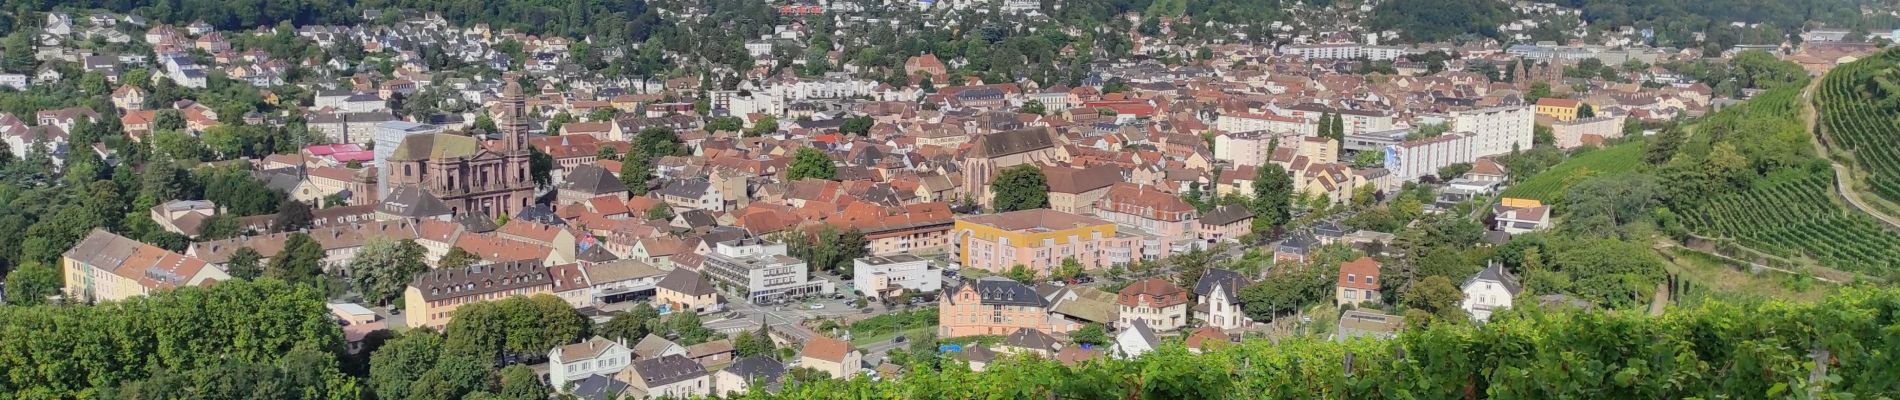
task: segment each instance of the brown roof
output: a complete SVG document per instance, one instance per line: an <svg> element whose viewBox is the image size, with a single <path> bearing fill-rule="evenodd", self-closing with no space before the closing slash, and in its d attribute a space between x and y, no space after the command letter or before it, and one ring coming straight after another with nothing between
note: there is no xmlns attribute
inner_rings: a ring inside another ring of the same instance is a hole
<svg viewBox="0 0 1900 400"><path fill-rule="evenodd" d="M696 273L683 268L675 268L656 284L658 288L680 293L689 296L697 296L715 293L713 286L702 277Z"/></svg>
<svg viewBox="0 0 1900 400"><path fill-rule="evenodd" d="M807 342L801 351L801 356L834 362L842 362L847 354L853 350L848 343L827 337L819 336Z"/></svg>
<svg viewBox="0 0 1900 400"><path fill-rule="evenodd" d="M136 282L149 289L171 288L185 285L208 265L204 260L172 252L99 229L93 229L89 235L64 254L65 258L72 259Z"/></svg>
<svg viewBox="0 0 1900 400"><path fill-rule="evenodd" d="M1150 307L1162 308L1187 303L1186 291L1160 278L1150 277L1133 283L1119 291L1118 304L1131 307L1141 306L1141 302L1145 296Z"/></svg>
<svg viewBox="0 0 1900 400"><path fill-rule="evenodd" d="M1349 288L1365 290L1379 290L1379 283L1367 283L1363 277L1377 277L1380 273L1380 265L1375 259L1363 256L1355 260L1343 263L1340 266L1338 286ZM1356 280L1348 280L1353 277L1362 277Z"/></svg>
<svg viewBox="0 0 1900 400"><path fill-rule="evenodd" d="M1110 165L1096 165L1088 167L1075 168L1056 166L1042 166L1041 169L1044 174L1051 193L1061 193L1074 194L1087 192L1107 187L1123 180L1120 170Z"/></svg>
<svg viewBox="0 0 1900 400"><path fill-rule="evenodd" d="M977 137L973 142L971 157L985 157L992 158L1035 151L1055 147L1053 129L1045 127L1037 127L994 133Z"/></svg>
<svg viewBox="0 0 1900 400"><path fill-rule="evenodd" d="M419 289L425 301L432 301L506 292L539 286L546 287L551 286L551 278L546 267L538 260L526 260L480 265L457 269L438 269L418 275L408 286Z"/></svg>
<svg viewBox="0 0 1900 400"><path fill-rule="evenodd" d="M1572 99L1554 98L1547 97L1538 99L1536 106L1557 107L1574 108L1578 107L1582 103L1578 100Z"/></svg>
<svg viewBox="0 0 1900 400"><path fill-rule="evenodd" d="M1203 349L1216 343L1233 343L1233 337L1224 332L1220 329L1210 325L1199 328L1192 332L1187 338L1185 342L1186 346L1192 348Z"/></svg>

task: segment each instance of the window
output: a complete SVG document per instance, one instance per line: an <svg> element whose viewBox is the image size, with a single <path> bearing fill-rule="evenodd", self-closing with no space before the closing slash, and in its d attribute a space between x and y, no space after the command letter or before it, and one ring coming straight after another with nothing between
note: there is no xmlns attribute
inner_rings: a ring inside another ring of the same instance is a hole
<svg viewBox="0 0 1900 400"><path fill-rule="evenodd" d="M1357 280L1357 275L1355 274L1350 274L1349 273L1347 282L1356 282Z"/></svg>

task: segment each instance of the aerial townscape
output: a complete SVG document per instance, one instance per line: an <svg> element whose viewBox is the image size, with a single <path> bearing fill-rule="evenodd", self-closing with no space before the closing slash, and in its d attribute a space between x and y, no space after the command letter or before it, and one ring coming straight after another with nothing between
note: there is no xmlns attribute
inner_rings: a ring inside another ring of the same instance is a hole
<svg viewBox="0 0 1900 400"><path fill-rule="evenodd" d="M0 0L0 399L70 400L1151 399L1900 399L1900 221L1900 48L1900 5L1890 1L1810 0L616 0Z"/></svg>

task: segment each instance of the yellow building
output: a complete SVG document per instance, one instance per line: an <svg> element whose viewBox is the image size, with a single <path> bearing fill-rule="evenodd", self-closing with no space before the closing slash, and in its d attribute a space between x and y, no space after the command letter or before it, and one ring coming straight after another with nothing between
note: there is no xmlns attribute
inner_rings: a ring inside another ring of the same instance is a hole
<svg viewBox="0 0 1900 400"><path fill-rule="evenodd" d="M1569 121L1577 118L1582 104L1579 100L1572 99L1552 98L1540 98L1535 105L1535 114L1548 116L1558 121Z"/></svg>
<svg viewBox="0 0 1900 400"><path fill-rule="evenodd" d="M1115 224L1107 220L1046 209L1033 209L996 214L973 216L957 220L952 231L952 242L958 246L959 259L963 266L1001 273L1016 265L1023 265L1040 274L1047 274L1050 268L1061 264L1065 259L1074 258L1087 269L1097 269L1142 259L1143 237L1120 234Z"/></svg>
<svg viewBox="0 0 1900 400"><path fill-rule="evenodd" d="M475 302L498 300L515 296L532 296L538 294L551 294L553 287L548 268L542 265L540 260L523 260L472 266L459 269L438 269L422 273L415 277L406 289L404 295L405 323L411 328L428 327L438 329L445 328L453 316L453 312L462 305Z"/></svg>
<svg viewBox="0 0 1900 400"><path fill-rule="evenodd" d="M62 267L65 284L64 290L69 299L76 302L115 301L148 294L154 291L183 286L194 286L231 278L224 271L197 258L172 252L95 228L88 236L62 255Z"/></svg>

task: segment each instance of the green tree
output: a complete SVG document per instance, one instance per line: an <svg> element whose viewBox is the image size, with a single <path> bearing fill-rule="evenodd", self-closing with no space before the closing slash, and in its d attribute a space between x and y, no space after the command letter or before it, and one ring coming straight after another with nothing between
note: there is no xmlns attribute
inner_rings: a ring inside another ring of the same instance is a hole
<svg viewBox="0 0 1900 400"><path fill-rule="evenodd" d="M254 279L260 277L263 273L261 262L263 256L253 248L247 246L236 249L228 260L226 266L228 274L237 279Z"/></svg>
<svg viewBox="0 0 1900 400"><path fill-rule="evenodd" d="M1051 271L1054 278L1066 281L1077 279L1084 271L1084 266L1072 256L1064 259L1062 263L1056 267Z"/></svg>
<svg viewBox="0 0 1900 400"><path fill-rule="evenodd" d="M61 273L55 268L42 263L30 261L20 265L5 275L6 304L17 306L28 306L44 304L50 296L58 295L63 286Z"/></svg>
<svg viewBox="0 0 1900 400"><path fill-rule="evenodd" d="M1383 152L1379 151L1362 151L1355 155L1352 163L1355 168L1366 168L1381 167L1384 165L1385 159Z"/></svg>
<svg viewBox="0 0 1900 400"><path fill-rule="evenodd" d="M321 279L324 250L321 244L305 233L293 233L288 237L282 251L271 257L263 276L297 283L316 283Z"/></svg>
<svg viewBox="0 0 1900 400"><path fill-rule="evenodd" d="M705 125L705 129L710 132L718 132L722 131L731 132L740 132L743 128L744 122L739 117L718 117L714 118Z"/></svg>
<svg viewBox="0 0 1900 400"><path fill-rule="evenodd" d="M1525 102L1533 104L1540 99L1552 96L1552 89L1548 82L1538 81L1531 84L1525 95Z"/></svg>
<svg viewBox="0 0 1900 400"><path fill-rule="evenodd" d="M444 269L460 269L475 265L482 261L481 257L458 246L450 249L437 261L437 268Z"/></svg>
<svg viewBox="0 0 1900 400"><path fill-rule="evenodd" d="M620 160L621 158L615 147L611 146L601 146L597 152L597 159L606 160Z"/></svg>
<svg viewBox="0 0 1900 400"><path fill-rule="evenodd" d="M292 232L304 230L311 228L314 220L311 208L309 204L287 197L277 206L277 213L273 220L273 230L280 232Z"/></svg>
<svg viewBox="0 0 1900 400"><path fill-rule="evenodd" d="M648 326L654 321L659 320L659 312L648 303L641 303L626 311L618 313L601 326L600 335L607 338L631 343L639 341L652 331Z"/></svg>
<svg viewBox="0 0 1900 400"><path fill-rule="evenodd" d="M862 136L868 134L870 129L875 125L875 119L869 116L853 116L845 119L840 128L840 133L854 134Z"/></svg>
<svg viewBox="0 0 1900 400"><path fill-rule="evenodd" d="M534 147L530 147L530 176L532 180L538 188L546 188L552 185L552 171L556 168L554 158L550 155L545 153Z"/></svg>
<svg viewBox="0 0 1900 400"><path fill-rule="evenodd" d="M1016 264L1009 268L1004 275L1011 279L1024 284L1034 284L1037 280L1037 272L1022 264Z"/></svg>
<svg viewBox="0 0 1900 400"><path fill-rule="evenodd" d="M545 400L549 398L549 388L539 379L538 374L526 365L516 364L501 369L499 399L510 400Z"/></svg>
<svg viewBox="0 0 1900 400"><path fill-rule="evenodd" d="M657 203L645 211L645 217L650 220L657 220L662 221L671 220L674 216L674 212L668 204L664 203Z"/></svg>
<svg viewBox="0 0 1900 400"><path fill-rule="evenodd" d="M814 148L806 147L797 150L791 163L786 170L786 178L789 182L805 179L812 179L835 180L837 171L834 161L822 151Z"/></svg>
<svg viewBox="0 0 1900 400"><path fill-rule="evenodd" d="M1077 344L1086 344L1098 346L1108 344L1110 340L1103 325L1091 323L1084 326L1070 335L1071 340Z"/></svg>
<svg viewBox="0 0 1900 400"><path fill-rule="evenodd" d="M1279 165L1270 163L1259 168L1256 179L1252 185L1253 198L1249 206L1255 217L1253 224L1254 232L1264 232L1272 227L1282 225L1290 219L1290 204L1294 190L1291 176Z"/></svg>
<svg viewBox="0 0 1900 400"><path fill-rule="evenodd" d="M991 184L991 189L993 196L992 207L997 212L1006 212L1049 207L1048 196L1049 187L1045 176L1036 165L1025 164L1003 170Z"/></svg>
<svg viewBox="0 0 1900 400"><path fill-rule="evenodd" d="M399 241L384 237L372 238L360 248L348 263L353 285L368 303L379 305L386 305L399 296L415 276L429 269L424 259L427 250L412 240Z"/></svg>
<svg viewBox="0 0 1900 400"><path fill-rule="evenodd" d="M1464 296L1463 292L1447 278L1443 276L1430 276L1419 281L1405 291L1401 297L1403 305L1409 308L1425 311L1437 317L1442 321L1458 321L1466 317L1460 306Z"/></svg>
<svg viewBox="0 0 1900 400"><path fill-rule="evenodd" d="M1029 114L1042 115L1046 112L1046 108L1044 104L1038 100L1029 100L1022 106L1019 112Z"/></svg>
<svg viewBox="0 0 1900 400"><path fill-rule="evenodd" d="M755 137L778 132L779 125L775 116L767 115L754 122L754 126L746 132L746 136Z"/></svg>
<svg viewBox="0 0 1900 400"><path fill-rule="evenodd" d="M369 388L375 393L377 398L394 399L409 399L411 385L424 373L433 369L441 355L443 341L441 336L430 330L419 329L408 331L389 341L372 353L369 374L367 381Z"/></svg>
<svg viewBox="0 0 1900 400"><path fill-rule="evenodd" d="M1596 116L1594 108L1590 104L1586 103L1581 103L1578 110L1577 118L1592 118Z"/></svg>

